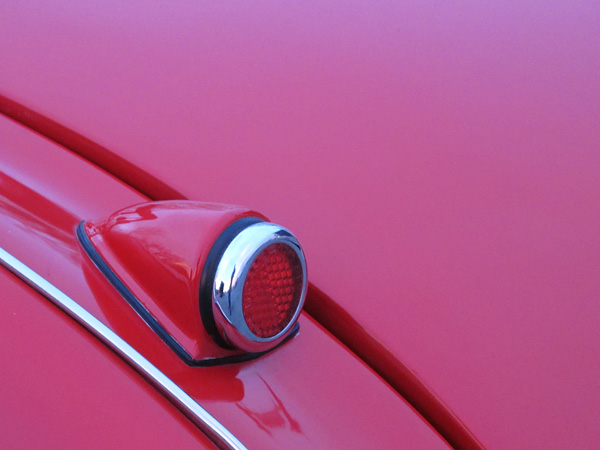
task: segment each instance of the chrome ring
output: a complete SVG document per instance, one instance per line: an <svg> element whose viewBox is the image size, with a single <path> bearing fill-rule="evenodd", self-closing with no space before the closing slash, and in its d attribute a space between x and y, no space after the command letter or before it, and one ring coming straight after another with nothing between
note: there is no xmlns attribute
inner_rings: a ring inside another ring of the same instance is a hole
<svg viewBox="0 0 600 450"><path fill-rule="evenodd" d="M264 351L276 345L284 339L297 321L303 306L307 290L307 277L305 257L299 242L290 231L276 224L261 222L249 226L240 232L226 248L216 270L212 291L212 309L215 322L219 331L227 341L236 347L248 351ZM291 320L283 330L274 336L265 338L255 335L249 328L244 317L242 306L243 290L246 277L254 261L264 248L273 244L284 244L292 248L298 257L301 264L303 274L302 289L298 306Z"/></svg>

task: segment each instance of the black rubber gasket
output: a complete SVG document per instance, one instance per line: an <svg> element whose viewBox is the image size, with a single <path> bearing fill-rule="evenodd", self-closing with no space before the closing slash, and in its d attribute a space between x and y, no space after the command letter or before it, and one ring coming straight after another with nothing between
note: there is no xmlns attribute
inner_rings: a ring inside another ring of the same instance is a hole
<svg viewBox="0 0 600 450"><path fill-rule="evenodd" d="M297 322L288 336L276 346L263 352L244 353L222 357L196 359L191 356L176 339L172 337L126 286L108 265L92 244L84 229L84 221L77 226L76 233L77 237L84 250L94 264L119 293L153 331L175 352L177 356L189 366L202 367L210 367L245 362L258 358L278 348L295 336L300 328ZM244 228L250 224L261 220L256 218L247 218L255 221L245 222L244 226L235 233L223 248ZM226 229L217 241L234 225L247 219L241 219ZM213 249L208 255L211 257ZM202 277L204 281L204 272ZM212 287L212 280L210 286Z"/></svg>

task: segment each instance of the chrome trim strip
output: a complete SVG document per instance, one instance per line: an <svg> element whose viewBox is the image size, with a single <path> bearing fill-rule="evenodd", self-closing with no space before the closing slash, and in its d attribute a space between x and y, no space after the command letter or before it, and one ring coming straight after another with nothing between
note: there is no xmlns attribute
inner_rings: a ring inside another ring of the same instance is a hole
<svg viewBox="0 0 600 450"><path fill-rule="evenodd" d="M169 399L176 406L202 431L213 441L218 448L226 450L248 450L239 440L183 390L125 341L86 310L44 278L0 247L0 263L28 284L55 304L70 316L81 324L134 368Z"/></svg>

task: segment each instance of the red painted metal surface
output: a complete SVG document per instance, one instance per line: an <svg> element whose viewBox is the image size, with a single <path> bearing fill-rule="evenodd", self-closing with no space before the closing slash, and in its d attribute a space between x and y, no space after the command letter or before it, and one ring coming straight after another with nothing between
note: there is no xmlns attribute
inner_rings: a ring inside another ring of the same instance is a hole
<svg viewBox="0 0 600 450"><path fill-rule="evenodd" d="M201 432L184 416L122 360L61 311L3 268L0 272L0 287L2 294L2 313L0 317L0 339L3 358L0 392L0 439L3 448L99 448L190 448L211 449L215 448Z"/></svg>
<svg viewBox="0 0 600 450"><path fill-rule="evenodd" d="M0 93L59 123L50 122L1 100L3 110L48 133L137 184L156 199L182 195L188 198L246 205L293 229L305 246L313 281L324 293L326 309L308 304L313 314L336 331L407 396L422 402L430 418L440 411L434 394L424 400L423 381L491 448L592 447L600 440L597 424L600 400L597 357L599 307L600 131L598 124L600 53L597 2L435 2L319 3L273 7L231 3L209 6L195 2L127 6L105 3L91 13L78 2L3 6L0 47L8 71L0 73ZM438 424L462 446L471 443L447 414ZM347 313L353 326L348 327L330 311Z"/></svg>
<svg viewBox="0 0 600 450"><path fill-rule="evenodd" d="M449 448L431 426L369 368L309 317L302 315L300 333L283 347L260 359L242 364L210 368L192 368L184 364L145 324L100 273L80 247L75 235L75 228L82 219L108 215L107 210L119 210L129 203L137 203L146 199L90 164L9 119L0 117L0 246L49 280L124 338L219 420L250 448L397 448ZM43 389L43 374L53 380L51 361L62 359L66 347L32 332L44 318L41 314L31 325L20 329L15 338L38 343L29 345L47 353L49 363L42 368L30 359L14 359L13 376L21 375L23 384L27 382L27 372L36 368L36 389ZM81 339L80 348L102 348L91 336L63 316L48 322L68 322ZM148 406L135 404L136 421L161 430L153 421L157 411ZM86 370L73 361L65 366L76 379ZM195 433L184 420L181 440L172 439L175 445ZM38 295L15 296L17 306L31 298L38 302ZM23 414L13 420L25 420L32 411L23 408ZM57 407L66 408L73 397L57 403ZM22 309L6 310L25 315L26 305ZM101 370L97 375L110 379L110 373ZM127 422L123 420L123 429L116 433L128 433ZM142 383L141 390L149 390L151 399L157 396ZM57 440L65 429L59 428L54 436ZM85 389L73 379L76 389ZM108 395L100 404L110 404ZM164 438L171 438L168 429Z"/></svg>
<svg viewBox="0 0 600 450"><path fill-rule="evenodd" d="M200 282L205 261L215 241L224 230L235 221L247 217L265 218L260 214L241 207L185 201L142 204L116 212L105 220L85 222L85 230L95 248L117 276L164 328L187 352L194 359L221 357L239 353L225 350L214 343L202 324L199 305Z"/></svg>

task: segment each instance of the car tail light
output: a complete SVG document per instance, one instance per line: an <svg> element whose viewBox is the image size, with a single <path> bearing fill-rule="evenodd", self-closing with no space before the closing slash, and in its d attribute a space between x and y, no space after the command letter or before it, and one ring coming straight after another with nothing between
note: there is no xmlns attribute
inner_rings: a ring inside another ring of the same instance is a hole
<svg viewBox="0 0 600 450"><path fill-rule="evenodd" d="M262 338L267 338L277 335L289 324L300 302L303 282L303 269L297 254L286 244L272 244L261 251L252 264L246 277L243 290L242 305L245 321L251 332Z"/></svg>
<svg viewBox="0 0 600 450"><path fill-rule="evenodd" d="M217 342L251 352L265 351L280 343L291 331L300 314L306 294L307 282L305 258L299 243L292 233L278 225L265 222L257 222L244 227L243 220L230 226L216 242L207 259L201 292L201 310L204 323Z"/></svg>

